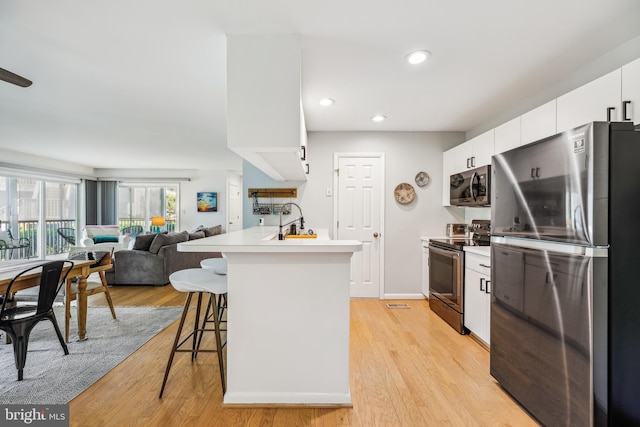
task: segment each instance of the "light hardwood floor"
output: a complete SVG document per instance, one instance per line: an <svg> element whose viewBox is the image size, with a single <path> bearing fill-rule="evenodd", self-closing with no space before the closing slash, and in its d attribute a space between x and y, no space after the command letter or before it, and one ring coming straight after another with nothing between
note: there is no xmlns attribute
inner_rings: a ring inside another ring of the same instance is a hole
<svg viewBox="0 0 640 427"><path fill-rule="evenodd" d="M468 336L459 335L429 310L427 301L418 300L402 301L409 304L410 309L388 309L386 304L393 301L367 300L351 300L351 380L352 408L240 408L223 406L216 354L204 353L192 364L188 353L177 354L162 401L157 398L177 322L171 325L84 392L70 402L71 426L367 426L538 426L497 384L489 374L489 352ZM115 306L136 305L183 305L184 294L175 292L171 286L159 287L111 287ZM103 305L104 296L91 296L90 305ZM274 347L264 351L277 351L277 342Z"/></svg>

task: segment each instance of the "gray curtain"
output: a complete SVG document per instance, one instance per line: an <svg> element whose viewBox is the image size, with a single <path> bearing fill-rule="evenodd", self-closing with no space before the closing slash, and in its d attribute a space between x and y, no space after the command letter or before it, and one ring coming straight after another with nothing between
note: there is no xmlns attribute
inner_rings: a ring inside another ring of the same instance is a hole
<svg viewBox="0 0 640 427"><path fill-rule="evenodd" d="M86 207L86 224L91 225L118 225L118 181L99 181L87 180L85 185Z"/></svg>
<svg viewBox="0 0 640 427"><path fill-rule="evenodd" d="M97 191L97 181L89 180L85 180L85 196L86 204L85 208L86 218L86 224L91 225L98 225L98 219L97 208L98 204Z"/></svg>
<svg viewBox="0 0 640 427"><path fill-rule="evenodd" d="M108 225L118 225L118 181L98 181L98 192L100 200L100 208L99 213L101 222L99 224Z"/></svg>

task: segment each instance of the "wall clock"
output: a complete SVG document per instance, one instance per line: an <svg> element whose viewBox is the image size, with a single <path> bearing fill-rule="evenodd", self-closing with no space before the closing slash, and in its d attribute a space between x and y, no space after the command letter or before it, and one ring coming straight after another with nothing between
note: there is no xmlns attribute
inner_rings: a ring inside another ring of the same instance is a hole
<svg viewBox="0 0 640 427"><path fill-rule="evenodd" d="M412 202L415 198L415 191L412 185L406 183L402 183L397 185L394 191L394 196L396 201L401 204L407 204Z"/></svg>
<svg viewBox="0 0 640 427"><path fill-rule="evenodd" d="M430 178L428 174L426 172L422 171L415 176L415 180L416 184L420 187L424 187L425 186L430 182Z"/></svg>

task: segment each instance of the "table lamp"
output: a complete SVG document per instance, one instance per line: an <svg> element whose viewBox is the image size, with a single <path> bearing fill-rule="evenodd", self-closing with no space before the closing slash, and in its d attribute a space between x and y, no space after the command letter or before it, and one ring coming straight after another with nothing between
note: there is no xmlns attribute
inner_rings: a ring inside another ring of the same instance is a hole
<svg viewBox="0 0 640 427"><path fill-rule="evenodd" d="M165 224L165 218L163 217L152 217L151 220L152 231L159 232L161 231L161 229Z"/></svg>

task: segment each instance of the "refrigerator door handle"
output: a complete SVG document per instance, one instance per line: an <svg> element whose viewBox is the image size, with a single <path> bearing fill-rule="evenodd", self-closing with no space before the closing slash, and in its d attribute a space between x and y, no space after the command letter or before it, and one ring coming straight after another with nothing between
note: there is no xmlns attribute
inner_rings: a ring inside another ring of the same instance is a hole
<svg viewBox="0 0 640 427"><path fill-rule="evenodd" d="M579 255L596 258L607 258L609 251L609 245L603 246L584 246L527 238L501 236L491 235L491 243L515 246L521 248L554 252L572 255Z"/></svg>

